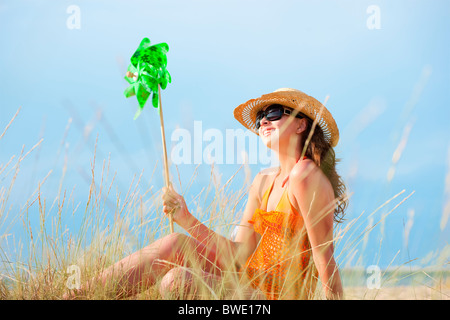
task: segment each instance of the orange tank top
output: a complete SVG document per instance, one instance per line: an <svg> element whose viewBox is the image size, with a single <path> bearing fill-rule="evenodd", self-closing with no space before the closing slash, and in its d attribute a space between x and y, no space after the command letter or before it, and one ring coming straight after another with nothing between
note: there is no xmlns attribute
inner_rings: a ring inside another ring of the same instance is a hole
<svg viewBox="0 0 450 320"><path fill-rule="evenodd" d="M306 299L311 298L316 285L317 273L311 258L312 256L310 243L307 235L302 216L290 203L286 186L275 211L266 212L268 199L273 187L276 176L270 186L264 194L260 208L255 210L253 218L248 222L254 224L254 230L262 236L257 248L244 265L244 269L254 288L259 288L265 295L267 299Z"/></svg>

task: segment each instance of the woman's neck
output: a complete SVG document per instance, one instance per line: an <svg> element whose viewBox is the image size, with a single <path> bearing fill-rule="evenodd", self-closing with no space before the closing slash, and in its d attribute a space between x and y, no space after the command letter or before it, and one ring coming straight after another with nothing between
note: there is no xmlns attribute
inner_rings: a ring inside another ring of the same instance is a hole
<svg viewBox="0 0 450 320"><path fill-rule="evenodd" d="M301 155L301 150L300 148L296 148L294 152L290 151L291 152L281 152L278 154L280 166L280 170L279 175L283 180L288 175L299 159Z"/></svg>

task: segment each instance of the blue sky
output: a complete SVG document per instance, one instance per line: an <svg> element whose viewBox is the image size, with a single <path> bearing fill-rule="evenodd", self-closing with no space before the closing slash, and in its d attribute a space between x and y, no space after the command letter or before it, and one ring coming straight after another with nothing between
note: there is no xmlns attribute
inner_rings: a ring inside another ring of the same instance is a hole
<svg viewBox="0 0 450 320"><path fill-rule="evenodd" d="M4 1L0 1L0 67L4 75L0 80L0 132L21 106L19 115L0 142L0 163L6 164L13 155L19 155L23 145L27 151L43 137L43 143L23 162L8 204L21 207L49 171L54 170L42 190L52 200L62 174L65 153L68 157L64 187L75 192L80 201L85 201L89 186L82 174L89 173L95 142L98 135L97 158L101 161L111 156L111 169L117 171L117 187L126 193L134 174L145 168L144 179L156 189L163 187L159 118L149 104L139 120L132 120L138 105L134 99L125 99L123 92L127 84L123 78L130 57L143 37L149 37L153 43L165 42L169 43L168 65L173 81L163 93L163 102L168 149L174 146L169 137L178 127L192 130L194 121L201 121L203 130L217 129L221 132L242 127L232 116L233 109L242 102L281 87L295 87L323 101L328 96L327 106L340 128L341 138L335 152L342 160L338 168L353 194L347 216L349 221L365 211L361 222L365 227L370 221L368 214L397 193L406 190L398 199L373 216L375 223L402 199L413 192L412 196L370 233L362 259L364 264L377 263L386 267L394 258L397 265L416 258L418 263L431 252L440 252L448 243L450 221L442 231L440 225L445 203L449 200L445 190L445 178L449 171L450 141L448 94L450 90L450 46L448 40L450 1L111 1ZM190 198L209 181L210 165L201 164L195 189L185 197ZM74 4L80 9L80 29L69 29L66 24L71 15L66 8ZM372 4L379 8L380 29L368 29L367 22L373 14L366 11ZM239 168L239 164L226 164L216 166L225 181ZM410 210L415 212L408 247L402 241ZM183 185L188 182L197 165L179 165ZM406 137L392 180L387 178L402 137ZM253 177L261 165L251 165ZM61 146L69 118L72 122ZM157 160L159 169L149 181ZM6 188L10 175L0 183ZM237 177L236 189L244 177ZM172 176L177 170L171 166Z"/></svg>

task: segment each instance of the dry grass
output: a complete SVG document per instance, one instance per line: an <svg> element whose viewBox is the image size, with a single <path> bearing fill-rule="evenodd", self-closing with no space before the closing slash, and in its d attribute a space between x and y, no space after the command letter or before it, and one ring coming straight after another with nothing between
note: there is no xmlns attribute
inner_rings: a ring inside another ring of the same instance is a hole
<svg viewBox="0 0 450 320"><path fill-rule="evenodd" d="M168 224L162 212L160 192L151 188L142 190L142 174L134 179L125 195L113 194L116 175L111 172L109 160L104 158L98 173L95 152L92 160L89 193L85 203L76 203L73 191L62 188L66 166L64 166L57 197L51 200L45 198L40 191L50 173L39 182L34 192L18 212L13 212L9 199L23 160L41 144L41 140L27 152L24 147L19 157L12 156L8 162L0 165L0 178L3 183L0 190L0 260L0 299L61 299L79 272L81 283L97 275L108 266L168 233ZM230 236L238 223L242 208L236 206L245 198L251 175L248 167L243 166L228 180L223 184L212 165L209 185L201 190L188 204L194 215L201 221L224 236ZM390 272L388 281L382 283L380 289L369 289L363 285L349 285L344 287L345 299L450 299L448 271L430 275L427 282L405 286L395 285L396 281L417 273L416 269L408 273ZM403 191L388 200L373 212L368 214L363 213L358 217L348 222L336 232L335 242L339 252L338 261L350 262L357 253L352 249L364 240L367 234L413 194L405 195ZM194 268L192 272L200 287L195 298L202 299L260 299L259 295L237 280L235 273L226 274L222 281L213 286L206 284L199 275L199 270ZM113 299L117 297L109 287L96 286L83 299ZM129 299L162 299L157 285L145 289ZM9 230L21 221L27 236L25 240L13 241ZM241 189L234 191L231 186L233 180L240 170L244 170L245 182ZM371 220L375 213L389 205L394 206L379 222ZM179 189L186 195L198 175L196 170L188 184L183 189L178 175ZM344 283L361 276L360 271L349 271L344 278ZM71 220L78 220L80 226L75 232L66 225ZM444 258L436 262L436 267L445 268L448 262L444 252ZM324 299L323 291L318 285L315 299ZM39 214L39 227L32 223L31 215ZM1 135L0 141L16 118L17 112ZM193 298L190 292L181 292L181 299ZM360 228L370 221L366 228Z"/></svg>

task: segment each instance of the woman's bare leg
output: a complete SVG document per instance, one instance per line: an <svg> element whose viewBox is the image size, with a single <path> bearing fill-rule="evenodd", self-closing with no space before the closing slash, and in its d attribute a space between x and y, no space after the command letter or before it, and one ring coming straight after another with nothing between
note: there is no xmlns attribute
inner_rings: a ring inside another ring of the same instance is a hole
<svg viewBox="0 0 450 320"><path fill-rule="evenodd" d="M103 271L101 275L91 280L78 291L83 292L89 291L91 287L99 285L105 287L112 284L117 288L119 297L137 294L142 287L148 287L154 284L159 277L161 277L176 265L189 265L192 260L200 261L203 269L207 272L214 274L219 274L221 266L216 255L215 245L211 244L205 245L192 238L182 234L174 233L160 239L154 242L148 246L119 261L110 267Z"/></svg>
<svg viewBox="0 0 450 320"><path fill-rule="evenodd" d="M183 267L176 267L167 272L162 279L159 287L159 291L163 299L200 299L204 294L203 298L209 298L219 294L216 290L221 283L222 277L219 275L211 273L201 270Z"/></svg>
<svg viewBox="0 0 450 320"><path fill-rule="evenodd" d="M159 288L160 293L163 299L215 299L241 299L248 300L252 299L263 300L266 298L260 290L254 288L248 283L240 279L241 275L237 274L231 275L220 275L201 270L183 267L176 267L167 272L162 279Z"/></svg>

